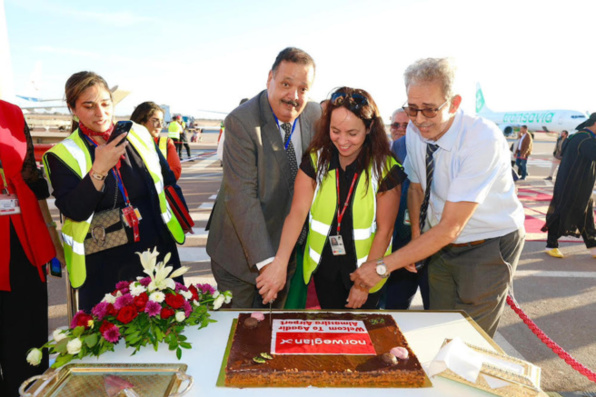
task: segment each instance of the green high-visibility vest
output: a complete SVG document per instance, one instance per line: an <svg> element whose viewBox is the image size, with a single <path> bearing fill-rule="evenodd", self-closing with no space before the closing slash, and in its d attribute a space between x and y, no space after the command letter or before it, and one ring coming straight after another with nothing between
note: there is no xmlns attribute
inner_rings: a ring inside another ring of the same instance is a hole
<svg viewBox="0 0 596 397"><path fill-rule="evenodd" d="M338 203L336 181L336 169L329 171L321 182L317 177L317 183L309 215L309 232L305 249L303 266L304 283L308 284L313 273L320 264L322 253L330 233L333 220L337 210ZM369 170L369 182L367 187L365 176L359 174L351 209L353 222L352 233L356 252L357 268L366 262L376 233L376 196L380 183L392 167L398 164L393 157L389 156L387 160L387 165L381 178L377 176L372 166ZM311 152L311 160L316 173L319 153ZM387 280L384 279L371 289L370 293L377 292ZM390 242L384 255L391 254L391 244Z"/></svg>
<svg viewBox="0 0 596 397"><path fill-rule="evenodd" d="M168 204L165 195L163 177L161 171L161 167L153 139L149 133L144 127L134 123L126 139L130 142L139 154L152 178L158 196L161 215L163 221L167 226L174 240L180 244L184 243L185 237L183 230ZM62 229L62 235L64 243L64 253L71 284L73 288L78 288L85 282L86 275L84 241L90 226L93 214L87 220L78 222L66 217ZM67 138L50 149L43 157L44 165L51 181L51 172L47 160L47 154L51 152L82 179L90 171L92 164L91 157L86 145L77 129Z"/></svg>

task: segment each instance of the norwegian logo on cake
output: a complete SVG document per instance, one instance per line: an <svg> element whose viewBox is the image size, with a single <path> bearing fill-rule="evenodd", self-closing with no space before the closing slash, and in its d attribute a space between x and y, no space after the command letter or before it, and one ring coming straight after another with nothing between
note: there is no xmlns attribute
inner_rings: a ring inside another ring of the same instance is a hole
<svg viewBox="0 0 596 397"><path fill-rule="evenodd" d="M377 355L363 321L356 320L345 321L339 320L282 320L274 319L272 325L271 353L276 354L303 354L314 355L318 354L333 355L339 354L362 355Z"/></svg>

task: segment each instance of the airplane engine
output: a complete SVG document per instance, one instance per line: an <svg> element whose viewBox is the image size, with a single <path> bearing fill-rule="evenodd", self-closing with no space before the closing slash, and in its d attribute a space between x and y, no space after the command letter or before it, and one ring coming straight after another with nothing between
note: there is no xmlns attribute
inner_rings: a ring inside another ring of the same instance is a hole
<svg viewBox="0 0 596 397"><path fill-rule="evenodd" d="M503 129L503 134L507 137L512 136L514 134L514 130L512 126L505 126Z"/></svg>

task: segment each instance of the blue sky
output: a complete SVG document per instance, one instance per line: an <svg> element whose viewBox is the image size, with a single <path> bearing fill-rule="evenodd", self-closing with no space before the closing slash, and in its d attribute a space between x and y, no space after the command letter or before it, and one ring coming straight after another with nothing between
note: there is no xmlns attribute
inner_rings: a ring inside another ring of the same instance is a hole
<svg viewBox="0 0 596 397"><path fill-rule="evenodd" d="M311 97L319 102L336 87L346 85L367 89L376 100L385 119L406 100L402 76L405 68L418 58L432 56L451 56L459 64L460 89L465 109L473 109L476 80L481 83L488 106L494 110L520 110L554 108L595 111L594 55L589 47L596 36L593 19L596 14L596 3L577 0L559 1L537 1L397 0L343 1L303 0L298 2L221 0L217 1L125 1L80 2L60 0L4 0L15 92L26 94L27 81L37 64L41 65L40 95L44 97L62 97L65 80L73 73L82 70L92 70L103 76L110 85L117 85L132 92L115 110L118 115L128 115L138 103L148 100L170 105L173 112L206 116L198 110L231 111L243 97L252 97L265 88L267 74L277 53L286 46L297 46L309 52L317 62L317 74Z"/></svg>

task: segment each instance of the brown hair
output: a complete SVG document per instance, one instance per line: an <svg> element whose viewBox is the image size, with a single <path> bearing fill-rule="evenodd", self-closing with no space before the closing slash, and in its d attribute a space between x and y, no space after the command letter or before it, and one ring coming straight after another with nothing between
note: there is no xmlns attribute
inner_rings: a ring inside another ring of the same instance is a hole
<svg viewBox="0 0 596 397"><path fill-rule="evenodd" d="M148 122L149 118L157 111L161 111L163 114L163 109L154 102L147 101L140 104L135 108L130 118L130 119L136 123L143 125Z"/></svg>
<svg viewBox="0 0 596 397"><path fill-rule="evenodd" d="M337 150L330 137L330 123L332 112L339 107L344 107L363 121L366 128L371 130L366 137L356 160L356 172L365 171L367 187L369 182L369 168L371 164L375 173L380 176L387 170L387 158L392 155L384 124L377 106L369 93L364 90L347 87L341 87L333 92L326 108L316 126L316 133L308 149L309 153L321 150L317 166L317 178L321 181L326 175L332 157ZM358 98L365 98L366 102L356 103L354 96ZM334 100L335 96L342 100Z"/></svg>
<svg viewBox="0 0 596 397"><path fill-rule="evenodd" d="M75 109L78 97L88 88L95 85L101 85L110 95L110 99L112 99L112 94L106 81L100 76L93 72L85 71L81 71L70 76L65 85L65 100L70 110ZM78 128L78 122L73 120L71 132Z"/></svg>

